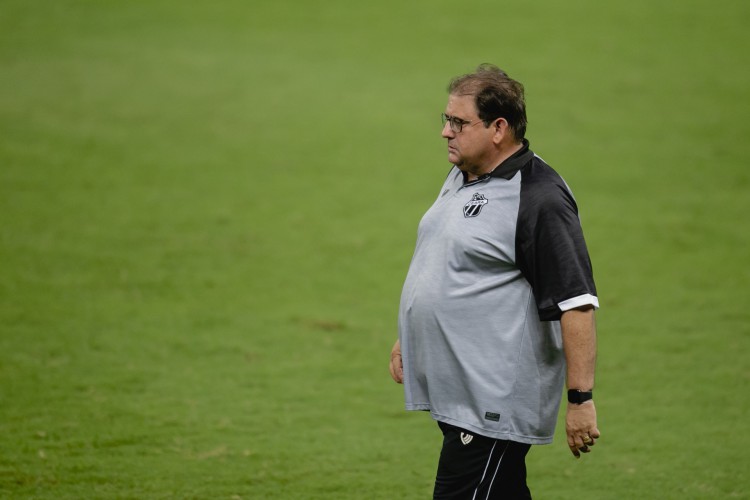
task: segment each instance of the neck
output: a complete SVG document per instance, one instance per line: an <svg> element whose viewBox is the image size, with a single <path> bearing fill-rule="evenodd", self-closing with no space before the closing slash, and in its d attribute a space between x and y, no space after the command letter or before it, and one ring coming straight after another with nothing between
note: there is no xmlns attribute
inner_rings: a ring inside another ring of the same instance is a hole
<svg viewBox="0 0 750 500"><path fill-rule="evenodd" d="M465 169L467 176L467 180L471 182L486 174L490 173L507 159L509 158L523 147L523 143L513 143L508 146L497 150L497 152L481 164L473 167L469 167Z"/></svg>

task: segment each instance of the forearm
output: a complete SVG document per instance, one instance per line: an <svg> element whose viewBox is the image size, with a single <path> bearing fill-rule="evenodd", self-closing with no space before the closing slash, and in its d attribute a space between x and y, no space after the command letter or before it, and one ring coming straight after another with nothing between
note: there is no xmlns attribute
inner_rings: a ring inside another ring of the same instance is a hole
<svg viewBox="0 0 750 500"><path fill-rule="evenodd" d="M564 312L561 318L562 337L567 366L567 388L587 391L593 389L594 385L596 358L596 334L594 308L584 309L575 309Z"/></svg>
<svg viewBox="0 0 750 500"><path fill-rule="evenodd" d="M579 309L567 311L561 317L563 344L567 365L567 384L569 389L578 389L582 391L588 391L593 390L596 359L596 333L593 307L586 309ZM584 453L590 452L592 447L601 434L597 426L596 410L593 399L580 404L572 403L567 404L566 419L566 430L568 446L573 455L578 458Z"/></svg>

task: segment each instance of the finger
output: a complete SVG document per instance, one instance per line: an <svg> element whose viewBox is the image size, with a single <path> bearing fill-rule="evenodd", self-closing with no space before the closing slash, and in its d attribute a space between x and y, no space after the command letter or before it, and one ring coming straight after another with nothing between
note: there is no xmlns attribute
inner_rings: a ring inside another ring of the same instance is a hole
<svg viewBox="0 0 750 500"><path fill-rule="evenodd" d="M578 446L577 447L575 443L571 436L568 436L568 445L571 452L575 457L576 458L580 458L580 454Z"/></svg>
<svg viewBox="0 0 750 500"><path fill-rule="evenodd" d="M590 446L593 446L594 443L592 438L586 434L576 434L569 437L568 442L570 448L574 455L578 458L580 457L580 453L588 453L591 451Z"/></svg>
<svg viewBox="0 0 750 500"><path fill-rule="evenodd" d="M580 436L568 441L569 447L571 451L576 458L580 458L580 453L588 453L591 451L589 447L591 445L584 444Z"/></svg>
<svg viewBox="0 0 750 500"><path fill-rule="evenodd" d="M389 365L389 370L391 375L393 379L396 383L403 383L403 370L400 356L393 356Z"/></svg>
<svg viewBox="0 0 750 500"><path fill-rule="evenodd" d="M577 434L573 436L573 442L576 448L580 449L585 447L586 445L584 436L579 434Z"/></svg>
<svg viewBox="0 0 750 500"><path fill-rule="evenodd" d="M389 363L389 371L392 378L395 382L398 382L398 379L393 362L392 358Z"/></svg>
<svg viewBox="0 0 750 500"><path fill-rule="evenodd" d="M390 373L393 380L397 383L401 383L401 378L400 378L398 373L394 367L392 363L389 368L390 368Z"/></svg>

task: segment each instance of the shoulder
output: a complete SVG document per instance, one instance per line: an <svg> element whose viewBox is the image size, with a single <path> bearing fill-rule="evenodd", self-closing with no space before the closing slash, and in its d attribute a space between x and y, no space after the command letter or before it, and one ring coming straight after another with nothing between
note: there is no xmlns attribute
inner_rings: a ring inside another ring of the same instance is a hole
<svg viewBox="0 0 750 500"><path fill-rule="evenodd" d="M560 175L540 157L535 155L532 160L527 163L521 171L521 205L524 211L531 213L553 211L561 209L570 209L577 210L574 197L568 185Z"/></svg>

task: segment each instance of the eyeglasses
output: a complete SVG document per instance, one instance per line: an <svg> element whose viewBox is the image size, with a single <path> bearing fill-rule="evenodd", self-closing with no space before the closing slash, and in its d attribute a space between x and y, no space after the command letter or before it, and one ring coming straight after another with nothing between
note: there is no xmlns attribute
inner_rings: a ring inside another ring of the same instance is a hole
<svg viewBox="0 0 750 500"><path fill-rule="evenodd" d="M464 126L470 126L483 121L481 119L474 121L468 121L452 116L447 115L442 112L441 116L443 127L446 122L450 123L450 128L454 133L458 133L462 132Z"/></svg>

